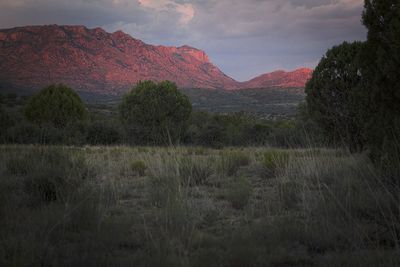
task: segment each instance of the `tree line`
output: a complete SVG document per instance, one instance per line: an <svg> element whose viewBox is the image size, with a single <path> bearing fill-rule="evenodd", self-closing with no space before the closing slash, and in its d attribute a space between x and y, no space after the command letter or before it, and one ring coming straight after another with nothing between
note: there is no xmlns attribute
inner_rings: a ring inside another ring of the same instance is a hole
<svg viewBox="0 0 400 267"><path fill-rule="evenodd" d="M51 85L43 89L31 97L18 97L14 95L4 95L0 101L0 121L1 125L0 142L5 143L25 143L79 145L87 144L98 145L125 144L132 145L192 145L219 148L226 146L260 146L264 145L281 146L303 146L307 137L304 130L305 126L312 128L306 123L299 123L300 120L284 120L274 121L261 118L253 114L241 112L229 114L219 114L192 110L192 106L188 98L178 90L176 84L168 81L157 83L150 81L144 81L138 83L132 90L124 95L116 110L106 107L100 111L94 111L83 103L78 94L72 89L65 85Z"/></svg>

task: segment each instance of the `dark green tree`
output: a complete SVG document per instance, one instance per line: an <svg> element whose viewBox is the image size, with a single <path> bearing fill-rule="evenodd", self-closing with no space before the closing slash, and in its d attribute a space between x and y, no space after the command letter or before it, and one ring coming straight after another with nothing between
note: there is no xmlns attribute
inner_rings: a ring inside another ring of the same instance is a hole
<svg viewBox="0 0 400 267"><path fill-rule="evenodd" d="M332 143L347 145L352 151L360 151L363 147L362 125L359 118L359 112L360 106L357 98L359 93L361 78L361 67L359 57L363 48L363 43L359 42L350 43L344 42L344 43L329 50L319 63L306 87L306 101L309 113L312 118L321 128Z"/></svg>
<svg viewBox="0 0 400 267"><path fill-rule="evenodd" d="M60 84L58 85L51 85L43 89L32 97L27 104L25 108L25 114L28 120L38 125L50 125L57 128L63 128L70 124L81 122L85 120L87 116L87 112L83 103L77 93L65 85Z"/></svg>
<svg viewBox="0 0 400 267"><path fill-rule="evenodd" d="M155 83L151 81L144 81L137 84L135 88L124 96L119 108L122 121L130 139L135 143L142 144L168 144L178 142L184 135L187 126L187 122L192 111L192 107L188 97L178 91L176 84L168 81L164 81L159 83Z"/></svg>
<svg viewBox="0 0 400 267"><path fill-rule="evenodd" d="M364 55L363 87L365 96L364 101L364 111L365 131L369 147L375 160L380 161L387 161L388 159L399 158L400 152L400 85L399 81L400 67L400 2L397 0L366 0L363 16L363 22L368 30L367 46Z"/></svg>

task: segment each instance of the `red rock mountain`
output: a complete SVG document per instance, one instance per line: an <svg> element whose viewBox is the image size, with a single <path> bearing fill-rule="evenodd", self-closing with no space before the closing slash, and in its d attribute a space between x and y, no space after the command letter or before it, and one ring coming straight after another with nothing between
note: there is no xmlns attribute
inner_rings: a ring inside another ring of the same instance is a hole
<svg viewBox="0 0 400 267"><path fill-rule="evenodd" d="M273 87L278 88L288 88L295 87L297 88L304 87L306 83L311 77L313 70L306 68L302 68L291 72L286 72L281 70L261 75L247 82L242 83L242 88L269 88Z"/></svg>
<svg viewBox="0 0 400 267"><path fill-rule="evenodd" d="M78 90L95 92L112 93L119 93L127 90L140 80L171 80L177 83L179 87L196 88L231 89L263 87L302 87L309 76L309 72L302 70L288 74L281 72L263 75L248 82L240 83L229 77L211 63L205 52L189 46L171 47L149 45L120 31L109 33L100 28L90 29L83 26L66 26L51 25L47 26L31 26L0 30L0 83L19 88L40 88L52 83L62 83L67 84Z"/></svg>

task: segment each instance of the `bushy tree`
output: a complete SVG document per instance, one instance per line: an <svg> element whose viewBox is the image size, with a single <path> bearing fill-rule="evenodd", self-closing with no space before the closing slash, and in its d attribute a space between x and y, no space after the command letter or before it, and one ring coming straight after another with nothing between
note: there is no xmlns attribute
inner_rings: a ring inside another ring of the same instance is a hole
<svg viewBox="0 0 400 267"><path fill-rule="evenodd" d="M327 51L326 55L323 57L314 71L312 77L306 86L306 101L310 116L314 119L333 143L343 143L349 146L352 151L360 151L363 147L362 125L359 118L359 107L358 94L362 77L359 57L363 48L363 43L359 42L349 43L345 42Z"/></svg>
<svg viewBox="0 0 400 267"><path fill-rule="evenodd" d="M178 91L176 84L168 81L164 81L159 83L155 83L151 81L144 81L137 84L135 88L124 96L119 108L121 119L131 141L142 144L165 144L174 143L178 141L183 137L192 108L191 104L188 97Z"/></svg>
<svg viewBox="0 0 400 267"><path fill-rule="evenodd" d="M365 131L369 146L375 159L380 161L390 158L399 156L400 152L400 85L399 81L400 67L400 2L397 0L366 0L363 16L363 23L368 28L367 48L364 57L364 95L366 96L364 100L364 107Z"/></svg>
<svg viewBox="0 0 400 267"><path fill-rule="evenodd" d="M57 128L63 128L70 124L85 121L87 112L83 103L77 93L65 85L60 84L58 85L51 85L43 89L32 97L27 104L25 110L25 114L28 120L38 125L49 124Z"/></svg>

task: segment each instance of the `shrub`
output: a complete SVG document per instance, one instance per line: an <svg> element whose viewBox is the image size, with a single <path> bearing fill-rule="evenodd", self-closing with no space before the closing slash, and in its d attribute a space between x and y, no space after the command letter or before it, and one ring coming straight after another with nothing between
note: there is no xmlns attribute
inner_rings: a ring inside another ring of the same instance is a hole
<svg viewBox="0 0 400 267"><path fill-rule="evenodd" d="M392 191L382 180L381 174L374 169L371 162L363 155L348 155L340 157L326 154L330 156L316 156L292 158L293 162L289 165L284 178L278 180L279 196L283 209L295 210L302 213L301 217L307 227L305 229L310 239L307 244L314 250L326 250L336 247L363 247L370 246L375 248L376 244L383 247L395 246L399 241L397 233L400 229L400 220L398 214L399 199L393 196L398 193L398 187Z"/></svg>
<svg viewBox="0 0 400 267"><path fill-rule="evenodd" d="M67 201L83 183L83 179L88 175L88 169L83 158L72 158L65 152L56 148L47 148L45 149L34 149L21 156L17 156L9 159L6 166L8 171L11 175L23 176L24 191L31 197L33 206L40 203L47 203L55 201Z"/></svg>
<svg viewBox="0 0 400 267"><path fill-rule="evenodd" d="M161 82L157 84L151 81L144 82L139 82L133 90L124 96L122 102L119 107L120 115L123 124L132 142L142 144L168 144L171 142L175 143L183 137L192 108L189 98L178 91L176 84L168 81Z"/></svg>
<svg viewBox="0 0 400 267"><path fill-rule="evenodd" d="M121 141L121 134L117 129L115 126L111 125L106 122L95 122L91 124L90 124L88 128L88 131L86 139L89 144L96 145L101 145L99 144L106 145L115 144Z"/></svg>
<svg viewBox="0 0 400 267"><path fill-rule="evenodd" d="M222 148L227 142L226 141L227 137L227 133L226 129L223 124L222 124L215 119L213 119L207 123L201 130L198 134L195 142L198 144L218 149Z"/></svg>
<svg viewBox="0 0 400 267"><path fill-rule="evenodd" d="M7 129L5 136L6 142L10 143L27 144L34 144L41 143L42 130L36 125L32 123L25 121L23 121Z"/></svg>
<svg viewBox="0 0 400 267"><path fill-rule="evenodd" d="M276 175L279 171L285 169L289 161L289 153L285 151L273 150L266 152L263 154L262 165L264 169L267 176L271 176Z"/></svg>
<svg viewBox="0 0 400 267"><path fill-rule="evenodd" d="M137 176L144 176L147 168L144 162L140 160L136 160L131 163L130 168L133 174Z"/></svg>
<svg viewBox="0 0 400 267"><path fill-rule="evenodd" d="M249 181L249 180L244 177L234 177L230 182L227 189L226 193L226 197L227 199L232 205L235 209L243 209L247 204L250 197L252 193L252 187Z"/></svg>
<svg viewBox="0 0 400 267"><path fill-rule="evenodd" d="M86 109L79 96L70 88L61 84L59 85L52 85L45 88L31 98L25 109L25 114L28 120L39 125L45 123L49 123L58 128L63 128L68 124L83 121L86 117Z"/></svg>

